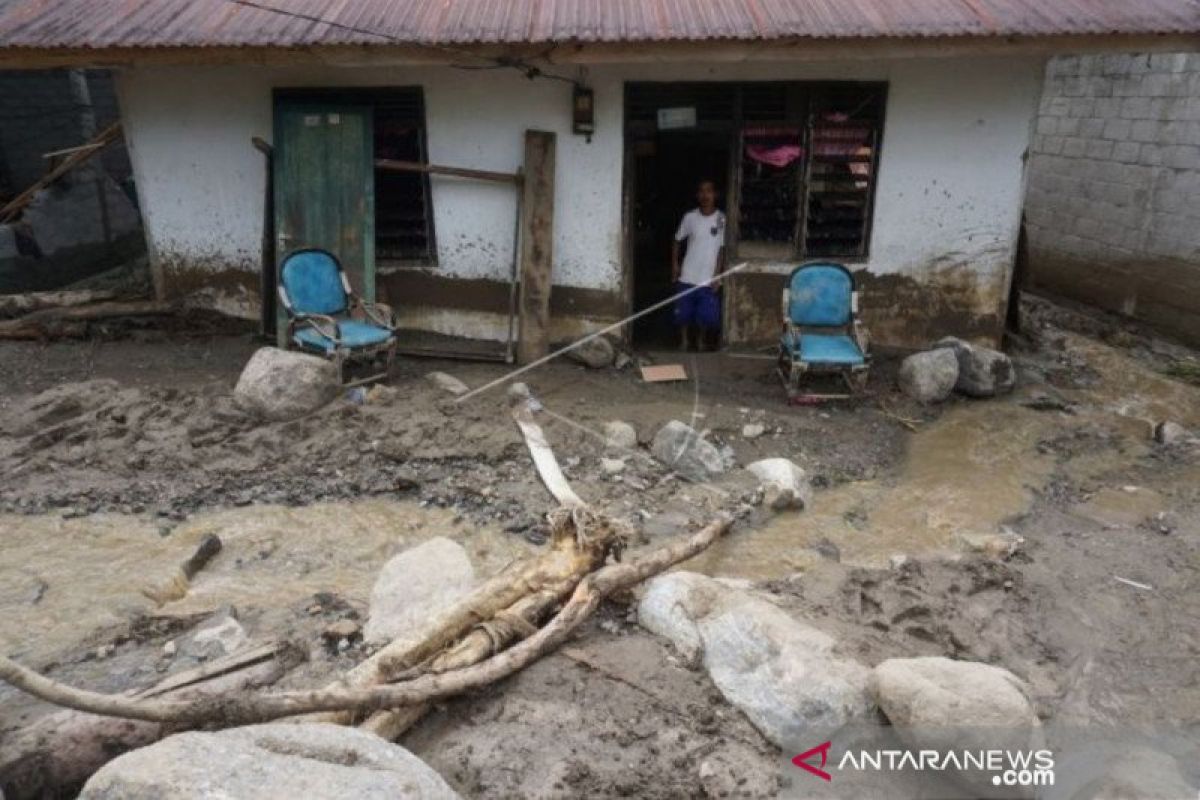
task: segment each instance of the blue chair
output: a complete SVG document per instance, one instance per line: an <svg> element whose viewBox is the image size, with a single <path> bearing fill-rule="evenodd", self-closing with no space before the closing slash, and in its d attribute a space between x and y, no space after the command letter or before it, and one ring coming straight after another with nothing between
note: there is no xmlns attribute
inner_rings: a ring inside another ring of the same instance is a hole
<svg viewBox="0 0 1200 800"><path fill-rule="evenodd" d="M365 382L385 377L390 369L397 345L392 310L385 304L364 302L353 294L347 277L338 259L331 253L321 249L307 248L295 251L286 256L281 265L278 291L281 302L288 315L287 340L290 346L331 358L342 375L345 362L352 358L374 359L381 354L386 356L385 371L356 382Z"/></svg>
<svg viewBox="0 0 1200 800"><path fill-rule="evenodd" d="M779 365L789 396L794 398L799 392L800 379L808 373L841 373L853 393L865 390L869 367L867 331L858 319L858 297L852 273L843 265L830 262L810 262L793 269L783 293L783 331L780 341Z"/></svg>

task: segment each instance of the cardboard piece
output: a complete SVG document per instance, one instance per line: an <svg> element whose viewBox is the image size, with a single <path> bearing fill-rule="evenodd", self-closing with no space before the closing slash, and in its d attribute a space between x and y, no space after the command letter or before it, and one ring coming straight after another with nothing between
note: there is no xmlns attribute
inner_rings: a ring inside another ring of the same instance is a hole
<svg viewBox="0 0 1200 800"><path fill-rule="evenodd" d="M645 366L641 367L641 375L644 382L658 382L681 381L687 380L687 375L682 365L676 364Z"/></svg>

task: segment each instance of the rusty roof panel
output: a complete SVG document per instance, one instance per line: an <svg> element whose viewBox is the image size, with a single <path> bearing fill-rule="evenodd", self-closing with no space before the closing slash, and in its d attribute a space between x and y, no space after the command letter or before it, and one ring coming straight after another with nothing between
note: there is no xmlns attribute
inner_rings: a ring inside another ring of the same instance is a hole
<svg viewBox="0 0 1200 800"><path fill-rule="evenodd" d="M481 43L625 42L818 38L1190 33L1200 32L1200 0L0 0L0 47L73 48L233 46L290 46L407 43L434 45Z"/></svg>

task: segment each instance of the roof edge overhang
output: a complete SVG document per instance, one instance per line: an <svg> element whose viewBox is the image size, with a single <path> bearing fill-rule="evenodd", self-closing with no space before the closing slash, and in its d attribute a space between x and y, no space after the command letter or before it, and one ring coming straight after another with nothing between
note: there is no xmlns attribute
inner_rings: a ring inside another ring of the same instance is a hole
<svg viewBox="0 0 1200 800"><path fill-rule="evenodd" d="M1042 56L1085 53L1194 51L1200 47L1200 33L1110 33L1100 34L922 37L798 38L775 40L720 40L605 43L577 42L510 45L485 44L423 45L419 44L263 46L236 45L112 47L100 48L0 47L0 69L40 69L66 67L120 68L161 65L223 65L280 66L321 64L347 67L466 64L472 59L516 58L531 62L561 64L623 64L685 62L701 58L707 63L768 62L779 61L816 62L975 56Z"/></svg>

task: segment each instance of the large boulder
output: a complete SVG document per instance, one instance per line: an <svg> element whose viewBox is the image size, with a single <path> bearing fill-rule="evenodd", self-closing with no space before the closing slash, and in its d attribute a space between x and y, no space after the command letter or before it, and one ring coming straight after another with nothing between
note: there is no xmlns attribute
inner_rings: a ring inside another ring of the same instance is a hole
<svg viewBox="0 0 1200 800"><path fill-rule="evenodd" d="M901 740L914 749L947 752L990 750L1033 751L1042 747L1043 740L1040 721L1027 695L1028 689L1020 679L1003 668L975 662L959 661L941 657L922 657L905 659L889 659L878 665L871 674L870 687L876 703L892 724ZM981 797L1025 797L1030 789L996 786L993 772L965 768L946 775Z"/></svg>
<svg viewBox="0 0 1200 800"><path fill-rule="evenodd" d="M900 367L897 378L900 389L909 397L922 403L935 403L945 401L953 391L959 377L959 361L955 350L951 348L940 348L934 350L913 354L904 359Z"/></svg>
<svg viewBox="0 0 1200 800"><path fill-rule="evenodd" d="M639 623L652 632L667 638L689 659L700 659L720 693L743 713L766 738L787 751L830 734L850 722L867 720L874 710L867 689L869 671L858 662L835 655L833 638L796 620L774 604L746 590L690 571L662 574L649 582L638 609Z"/></svg>
<svg viewBox="0 0 1200 800"><path fill-rule="evenodd" d="M658 460L689 480L702 481L727 469L726 458L717 447L705 440L693 428L677 420L672 420L662 427L655 436L651 445L652 453Z"/></svg>
<svg viewBox="0 0 1200 800"><path fill-rule="evenodd" d="M1010 392L1015 387L1016 373L1011 361L1007 355L997 350L976 346L955 337L946 337L935 344L934 349L951 349L956 355L959 366L959 372L955 387L957 391L968 396L986 398Z"/></svg>
<svg viewBox="0 0 1200 800"><path fill-rule="evenodd" d="M750 464L745 468L758 479L764 491L764 502L774 510L779 511L791 508L796 509L803 509L812 503L812 489L804 469L788 459L778 457L763 459Z"/></svg>
<svg viewBox="0 0 1200 800"><path fill-rule="evenodd" d="M265 724L214 732L191 732L178 734L115 759L95 773L78 796L83 800L210 800L214 798L255 798L261 800L293 800L297 798L410 798L414 800L454 800L458 795L435 771L405 749L356 728L326 724Z"/></svg>
<svg viewBox="0 0 1200 800"><path fill-rule="evenodd" d="M234 401L242 410L268 420L279 421L292 419L314 412L332 401L342 389L337 367L328 360L311 355L264 346L256 351L243 370L234 390Z"/></svg>
<svg viewBox="0 0 1200 800"><path fill-rule="evenodd" d="M367 643L382 644L411 632L458 600L475 586L476 578L470 559L462 546L444 537L435 537L390 559L380 572L371 593L369 616L364 629L364 638Z"/></svg>

